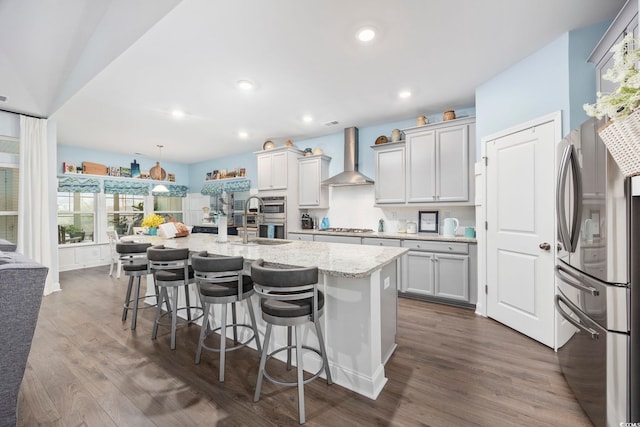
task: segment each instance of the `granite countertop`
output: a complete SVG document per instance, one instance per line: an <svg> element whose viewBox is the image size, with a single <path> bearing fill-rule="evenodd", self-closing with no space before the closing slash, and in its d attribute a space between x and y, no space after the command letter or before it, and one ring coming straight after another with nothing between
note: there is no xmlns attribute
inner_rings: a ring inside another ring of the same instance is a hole
<svg viewBox="0 0 640 427"><path fill-rule="evenodd" d="M375 271L392 262L409 251L405 248L356 245L316 242L281 240L285 244L258 244L242 245L242 239L235 236L228 236L229 241L225 243L218 242L216 234L202 234L198 233L182 238L165 239L157 236L124 236L121 240L125 240L158 244L163 244L168 247L182 248L186 247L193 251L206 251L212 254L227 256L243 256L248 262L261 258L267 263L284 267L304 267L317 266L320 273L347 278L361 278L368 277ZM256 239L263 241L272 239Z"/></svg>
<svg viewBox="0 0 640 427"><path fill-rule="evenodd" d="M397 239L406 240L439 241L470 243L477 243L477 238L469 238L462 236L445 236L437 234L427 233L420 233L412 234L404 233L372 232L361 233L347 232L324 231L313 229L306 229L304 230L300 230L288 231L288 233L295 234L333 235L338 236L347 236L377 238Z"/></svg>

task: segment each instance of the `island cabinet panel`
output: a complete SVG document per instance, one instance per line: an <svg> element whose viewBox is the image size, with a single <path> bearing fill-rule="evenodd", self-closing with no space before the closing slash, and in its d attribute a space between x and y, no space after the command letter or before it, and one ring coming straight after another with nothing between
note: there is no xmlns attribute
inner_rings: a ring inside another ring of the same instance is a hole
<svg viewBox="0 0 640 427"><path fill-rule="evenodd" d="M375 154L375 202L378 204L390 204L405 203L405 143L390 143L374 146Z"/></svg>
<svg viewBox="0 0 640 427"><path fill-rule="evenodd" d="M298 205L301 207L328 208L329 204L328 187L321 184L328 176L330 157L322 155L318 156L312 156L302 157L298 159L298 175L299 179L298 192Z"/></svg>

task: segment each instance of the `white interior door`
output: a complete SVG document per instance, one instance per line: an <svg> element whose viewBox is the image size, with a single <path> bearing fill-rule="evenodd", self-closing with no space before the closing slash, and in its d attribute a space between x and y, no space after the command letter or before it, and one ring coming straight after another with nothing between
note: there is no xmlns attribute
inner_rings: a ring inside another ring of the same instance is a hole
<svg viewBox="0 0 640 427"><path fill-rule="evenodd" d="M486 195L487 217L487 315L492 318L550 347L554 345L554 271L555 247L554 202L556 123L551 120L506 135L487 142L487 190Z"/></svg>

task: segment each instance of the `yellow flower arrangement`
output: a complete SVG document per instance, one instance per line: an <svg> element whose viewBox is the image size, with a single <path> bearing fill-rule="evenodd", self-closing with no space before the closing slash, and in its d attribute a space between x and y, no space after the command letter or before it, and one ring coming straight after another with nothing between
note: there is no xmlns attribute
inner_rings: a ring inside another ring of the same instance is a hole
<svg viewBox="0 0 640 427"><path fill-rule="evenodd" d="M157 227L165 222L165 219L161 216L156 214L152 214L143 219L143 220L141 224L142 227Z"/></svg>

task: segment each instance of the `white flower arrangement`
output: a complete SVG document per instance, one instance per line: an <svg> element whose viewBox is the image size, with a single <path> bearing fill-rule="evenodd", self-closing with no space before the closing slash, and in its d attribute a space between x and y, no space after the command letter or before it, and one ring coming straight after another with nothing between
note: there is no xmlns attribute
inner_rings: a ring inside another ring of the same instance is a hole
<svg viewBox="0 0 640 427"><path fill-rule="evenodd" d="M618 88L612 93L597 93L597 100L595 104L584 104L583 108L588 115L600 119L606 115L613 121L625 118L635 110L640 103L640 74L636 66L640 59L640 41L634 38L631 32L623 40L612 47L614 65L601 78L619 84Z"/></svg>

